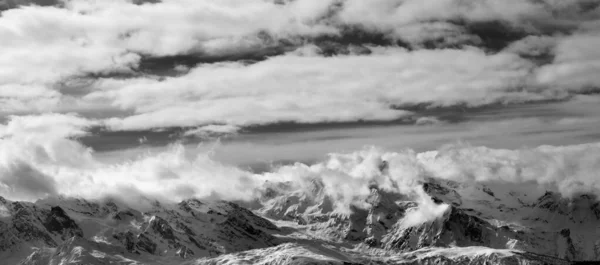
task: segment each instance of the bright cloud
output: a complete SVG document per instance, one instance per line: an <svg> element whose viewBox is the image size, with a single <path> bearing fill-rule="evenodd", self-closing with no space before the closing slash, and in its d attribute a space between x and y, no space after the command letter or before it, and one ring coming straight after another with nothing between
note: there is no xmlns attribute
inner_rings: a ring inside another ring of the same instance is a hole
<svg viewBox="0 0 600 265"><path fill-rule="evenodd" d="M136 115L108 122L114 129L138 129L182 125L190 126L209 123L229 123L242 126L287 121L305 122L309 123L363 120L390 120L400 118L411 113L392 109L394 105L429 103L440 106L450 106L455 104L480 105L496 102L519 102L538 99L540 95L521 90L526 84L532 65L514 54L504 54L488 55L476 48L461 50L425 50L410 52L401 48L373 48L373 55L353 55L333 57L282 55L248 66L237 63L199 66L185 75L162 80L148 79L125 80L103 79L98 84L98 91L89 94L86 98L111 102L117 107L136 110Z"/></svg>
<svg viewBox="0 0 600 265"><path fill-rule="evenodd" d="M591 90L597 90L600 85L600 76L597 74L600 70L600 50L593 48L600 46L600 30L593 32L584 32L563 38L557 44L555 48L555 57L553 63L540 68L537 73L537 81L544 85L559 90L565 89L584 92Z"/></svg>
<svg viewBox="0 0 600 265"><path fill-rule="evenodd" d="M215 123L239 126L287 121L314 123L365 120L389 120L401 118L412 113L390 109L392 105L421 104L444 106L459 104L474 105L554 99L598 88L596 54L593 49L598 29L598 5L586 0L552 1L458 1L386 0L366 1L348 0L248 1L170 0L147 3L121 0L101 1L69 0L60 4L44 1L8 1L0 19L0 114L55 112L100 112L108 119L114 113L134 113L128 117L119 116L106 122L112 129L135 129L168 126L197 126ZM171 77L158 76L146 67L171 67ZM539 61L530 61L532 55L553 57L552 64L539 66ZM250 64L243 58L261 58L261 62ZM152 65L146 61L153 58L164 59ZM347 55L323 57L329 53ZM217 63L195 64L204 60Z"/></svg>

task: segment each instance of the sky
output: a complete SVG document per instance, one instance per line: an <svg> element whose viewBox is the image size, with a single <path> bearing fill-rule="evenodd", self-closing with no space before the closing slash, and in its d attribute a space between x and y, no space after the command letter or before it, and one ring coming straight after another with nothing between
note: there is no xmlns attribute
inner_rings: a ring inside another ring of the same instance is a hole
<svg viewBox="0 0 600 265"><path fill-rule="evenodd" d="M595 147L600 137L600 32L600 0L157 0L0 0L0 174L0 190L17 198L31 199L59 193L72 194L81 186L55 188L86 174L90 181L112 191L145 183L142 192L156 194L164 178L174 180L174 194L194 179L190 175L201 166L219 171L210 176L268 174L281 165L314 165L332 159L328 154L350 154L376 146L388 152L425 152L451 149L476 151L480 148L490 148L490 155L505 149L517 153L550 148L591 152L592 161L583 165L579 187L594 184L588 173L600 166L600 155ZM166 155L174 162L158 173L148 164ZM122 186L117 177L133 173L140 173L139 179ZM211 194L216 185L183 194ZM556 151L557 159L564 162L565 154ZM573 189L556 184L569 195ZM563 184L564 176L550 179ZM110 168L99 172L99 164ZM250 192L242 187L239 194Z"/></svg>

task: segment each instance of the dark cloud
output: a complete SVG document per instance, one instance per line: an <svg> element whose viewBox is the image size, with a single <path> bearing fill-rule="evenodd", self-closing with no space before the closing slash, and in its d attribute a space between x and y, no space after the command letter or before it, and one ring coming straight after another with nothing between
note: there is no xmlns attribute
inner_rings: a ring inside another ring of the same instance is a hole
<svg viewBox="0 0 600 265"><path fill-rule="evenodd" d="M102 127L94 127L89 129L89 134L78 138L77 140L83 144L90 147L99 152L114 150L153 146L165 146L179 139L183 133L192 128L185 128L177 127L167 128L160 130L128 131L110 131Z"/></svg>
<svg viewBox="0 0 600 265"><path fill-rule="evenodd" d="M58 0L0 0L0 11L15 8L17 8L21 6L31 5L48 6L60 6L62 1Z"/></svg>
<svg viewBox="0 0 600 265"><path fill-rule="evenodd" d="M57 189L55 181L52 177L45 174L39 171L24 161L14 161L9 165L0 169L0 189L5 196L27 200L49 196L57 194Z"/></svg>

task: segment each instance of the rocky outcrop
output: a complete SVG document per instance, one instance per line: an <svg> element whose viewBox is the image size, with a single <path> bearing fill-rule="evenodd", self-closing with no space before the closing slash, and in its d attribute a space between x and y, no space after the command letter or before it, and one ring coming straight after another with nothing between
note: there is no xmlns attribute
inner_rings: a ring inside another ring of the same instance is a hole
<svg viewBox="0 0 600 265"><path fill-rule="evenodd" d="M70 218L60 206L54 206L46 216L42 223L48 232L60 235L62 241L72 237L83 237L83 232L73 219Z"/></svg>
<svg viewBox="0 0 600 265"><path fill-rule="evenodd" d="M577 251L574 245L573 246L573 241L570 234L570 229L563 229L558 233L556 242L558 251L558 257L568 260L576 260L577 258Z"/></svg>

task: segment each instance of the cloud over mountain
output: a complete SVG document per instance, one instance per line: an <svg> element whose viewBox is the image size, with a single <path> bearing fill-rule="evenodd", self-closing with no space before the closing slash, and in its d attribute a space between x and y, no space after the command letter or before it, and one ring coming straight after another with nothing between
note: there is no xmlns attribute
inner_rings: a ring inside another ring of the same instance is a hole
<svg viewBox="0 0 600 265"><path fill-rule="evenodd" d="M165 258L213 255L281 243L270 239L298 240L335 254L341 242L370 257L390 251L418 251L429 260L451 255L464 261L454 247L486 246L495 249L533 251L566 259L600 257L598 235L591 234L600 218L600 180L596 177L600 171L600 51L600 0L0 0L0 211L8 237L0 245L5 250L34 246L49 233L59 237L56 221L74 225L86 239L45 240L54 250L37 249L29 260L81 255L99 255L100 244L113 242L126 248L108 253L139 253L159 263ZM489 252L485 247L466 250L472 258L491 261L511 251ZM230 202L205 207L218 198L238 203L279 222L298 222L279 227ZM244 243L237 249L237 233L267 236L264 244ZM283 251L299 251L293 243L240 256ZM265 235L248 223L265 223L271 231ZM201 222L201 230L185 229L191 219ZM133 206L136 211L120 211L122 205ZM226 224L234 230L213 229ZM10 200L38 201L35 205ZM214 238L205 232L217 231Z"/></svg>
<svg viewBox="0 0 600 265"><path fill-rule="evenodd" d="M174 202L191 197L251 201L264 192L269 183L286 183L297 191L309 190L314 180L324 184L323 190L332 198L335 207L342 212L349 211L350 207L361 207L365 197L370 194L370 186L375 185L384 190L409 196L425 206L431 204L429 197L421 192L421 184L429 178L444 179L462 182L474 181L484 183L538 183L540 188L560 192L563 196L568 197L591 193L600 196L600 184L596 176L600 159L600 148L598 143L564 146L544 146L511 150L462 145L445 146L433 151L417 152L411 149L391 153L374 147L348 153L332 153L326 160L312 164L297 163L275 168L270 172L254 173L215 161L210 152L185 152L192 147L175 144L164 150L144 153L129 159L121 158L117 163L106 163L71 136L81 135L82 129L93 124L71 115L51 115L38 117L55 123L36 123L32 117L14 117L0 132L4 137L0 139L0 191L9 199L33 200L53 195L79 196L87 198L113 197L146 206L153 200ZM30 126L19 125L29 119ZM49 133L40 133L39 128L44 128ZM424 212L420 218L427 218L429 213Z"/></svg>

